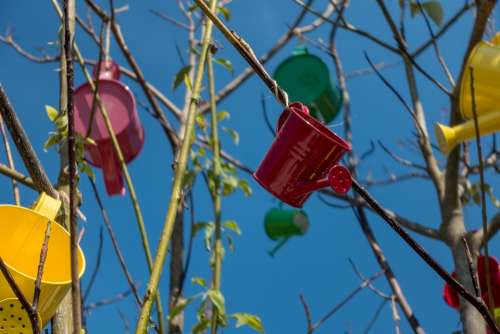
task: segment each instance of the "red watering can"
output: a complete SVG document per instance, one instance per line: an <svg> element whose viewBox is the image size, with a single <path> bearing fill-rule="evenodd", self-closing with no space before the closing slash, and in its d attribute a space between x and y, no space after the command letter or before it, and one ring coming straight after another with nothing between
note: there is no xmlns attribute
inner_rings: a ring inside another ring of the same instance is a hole
<svg viewBox="0 0 500 334"><path fill-rule="evenodd" d="M126 163L132 161L140 152L144 143L144 130L140 122L136 109L135 99L128 86L119 81L120 72L117 64L112 61L105 61L100 64L98 92L102 101L105 106L122 152ZM93 139L97 145L86 145L85 158L93 165L102 169L107 193L111 195L124 194L125 190L119 160L113 146L112 141L99 108L96 103L92 123L90 123L93 101L93 93L89 84L85 83L76 90L74 96L75 130L84 137L90 129L89 137ZM94 76L97 76L97 66L94 70Z"/></svg>
<svg viewBox="0 0 500 334"><path fill-rule="evenodd" d="M345 153L351 151L351 145L337 135L310 115L307 107L299 102L295 102L285 109L278 121L276 137L253 177L267 190L282 201L294 207L301 207L313 191L329 186L337 193L344 194L350 189L352 182L351 176L348 169L337 163Z"/></svg>
<svg viewBox="0 0 500 334"><path fill-rule="evenodd" d="M495 308L500 307L500 268L498 263L494 257L489 257L488 261L489 267L489 277L490 279ZM487 306L489 305L489 301L488 297L485 264L486 256L480 256L477 265L477 270L482 298ZM459 298L457 292L454 290L446 283L444 287L443 295L446 303L457 310L460 306ZM456 279L456 274L454 271L451 275Z"/></svg>

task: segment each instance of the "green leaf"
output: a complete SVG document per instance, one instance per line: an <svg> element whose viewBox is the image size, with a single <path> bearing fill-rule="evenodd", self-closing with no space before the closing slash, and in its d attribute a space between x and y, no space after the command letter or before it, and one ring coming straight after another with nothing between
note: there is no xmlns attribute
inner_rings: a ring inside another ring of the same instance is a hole
<svg viewBox="0 0 500 334"><path fill-rule="evenodd" d="M79 162L79 166L80 172L84 173L85 174L93 180L95 180L95 174L93 170L89 164L84 160L83 160Z"/></svg>
<svg viewBox="0 0 500 334"><path fill-rule="evenodd" d="M43 146L44 151L47 152L48 148L52 147L54 145L58 144L60 141L62 139L60 134L55 132L50 132L49 135L48 139L46 141Z"/></svg>
<svg viewBox="0 0 500 334"><path fill-rule="evenodd" d="M220 127L229 134L233 141L235 145L238 145L239 143L240 138L238 132L236 130L226 127Z"/></svg>
<svg viewBox="0 0 500 334"><path fill-rule="evenodd" d="M224 314L225 314L225 302L224 297L220 291L218 290L210 289L207 291L207 295L213 304L217 309L219 313Z"/></svg>
<svg viewBox="0 0 500 334"><path fill-rule="evenodd" d="M209 223L208 223L204 230L205 233L204 238L205 247L207 251L211 251L211 238L213 234L215 229L215 225L211 222Z"/></svg>
<svg viewBox="0 0 500 334"><path fill-rule="evenodd" d="M238 225L236 221L234 220L227 220L223 223L224 227L225 227L229 229L239 236L242 234L241 230Z"/></svg>
<svg viewBox="0 0 500 334"><path fill-rule="evenodd" d="M238 178L234 176L230 175L225 177L224 178L222 182L222 194L223 196L227 196L234 192L235 188L238 186L239 182Z"/></svg>
<svg viewBox="0 0 500 334"><path fill-rule="evenodd" d="M200 285L198 286L206 287L206 283L204 279L200 277L193 277L191 280L192 283L195 284Z"/></svg>
<svg viewBox="0 0 500 334"><path fill-rule="evenodd" d="M84 140L86 145L89 145L96 146L97 144L92 138L88 137L87 136Z"/></svg>
<svg viewBox="0 0 500 334"><path fill-rule="evenodd" d="M223 15L226 21L229 21L231 18L231 12L228 8L220 6L221 7L218 7L219 12Z"/></svg>
<svg viewBox="0 0 500 334"><path fill-rule="evenodd" d="M234 247L234 242L232 236L228 234L226 234L226 238L228 243L229 250L233 253L234 253L235 245Z"/></svg>
<svg viewBox="0 0 500 334"><path fill-rule="evenodd" d="M443 22L443 17L444 15L442 6L440 2L436 0L430 0L432 1L421 2L422 8L431 19L436 25L441 26ZM421 12L420 7L417 2L411 1L410 6L411 16L413 17Z"/></svg>
<svg viewBox="0 0 500 334"><path fill-rule="evenodd" d="M45 105L45 109L48 117L53 123L56 120L59 114L59 112L54 107L47 105Z"/></svg>
<svg viewBox="0 0 500 334"><path fill-rule="evenodd" d="M192 328L192 332L193 334L197 334L204 333L210 326L210 320L206 319L204 319L198 323Z"/></svg>
<svg viewBox="0 0 500 334"><path fill-rule="evenodd" d="M210 320L206 319L204 319L196 324L192 329L192 334L196 334L205 333L205 332L210 326Z"/></svg>
<svg viewBox="0 0 500 334"><path fill-rule="evenodd" d="M232 74L233 72L233 66L230 60L222 58L215 58L214 61L218 64L222 66Z"/></svg>
<svg viewBox="0 0 500 334"><path fill-rule="evenodd" d="M199 128L201 129L205 129L207 127L207 123L203 114L202 113L198 113L195 118L196 123Z"/></svg>
<svg viewBox="0 0 500 334"><path fill-rule="evenodd" d="M259 333L264 333L265 331L261 321L259 317L258 316L247 313L235 313L230 316L236 319L236 328L238 328L245 325L248 326L253 329Z"/></svg>
<svg viewBox="0 0 500 334"><path fill-rule="evenodd" d="M480 182L476 182L478 183L473 184L470 190L470 193L474 202L479 205L480 205L481 201L481 197ZM484 187L485 194L488 195L489 198L491 202L496 208L500 208L500 200L497 199L493 191L493 189L490 184L485 184Z"/></svg>
<svg viewBox="0 0 500 334"><path fill-rule="evenodd" d="M184 174L182 182L182 186L183 188L190 187L193 183L196 176L196 172L192 170L186 170Z"/></svg>
<svg viewBox="0 0 500 334"><path fill-rule="evenodd" d="M229 112L225 110L222 110L218 112L217 117L217 121L219 122L230 118L230 114Z"/></svg>
<svg viewBox="0 0 500 334"><path fill-rule="evenodd" d="M240 179L239 182L238 186L242 189L246 197L247 196L251 196L252 194L252 190L250 186L249 185L248 181L244 179Z"/></svg>
<svg viewBox="0 0 500 334"><path fill-rule="evenodd" d="M191 232L194 237L197 233L205 228L206 228L207 225L211 224L210 222L200 221L202 222L198 222L193 225L193 228Z"/></svg>
<svg viewBox="0 0 500 334"><path fill-rule="evenodd" d="M187 66L182 67L177 73L173 82L172 88L175 92L176 89L185 79L187 76L189 79L189 72L190 72L192 67L191 65L187 65Z"/></svg>
<svg viewBox="0 0 500 334"><path fill-rule="evenodd" d="M195 297L190 297L186 299L181 297L178 302L177 305L170 310L169 318L171 319L173 318L181 312L190 304L197 298Z"/></svg>

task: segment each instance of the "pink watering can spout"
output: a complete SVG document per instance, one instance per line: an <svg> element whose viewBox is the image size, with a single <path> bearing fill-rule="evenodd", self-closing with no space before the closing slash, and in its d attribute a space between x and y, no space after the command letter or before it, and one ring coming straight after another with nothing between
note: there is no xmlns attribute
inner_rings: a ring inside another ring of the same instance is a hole
<svg viewBox="0 0 500 334"><path fill-rule="evenodd" d="M90 130L89 137L95 141L97 145L86 145L85 158L93 165L102 169L106 190L109 195L124 195L125 190L120 163L109 132L97 102L93 113L92 111L94 96L89 84L85 83L76 90L74 96L75 128L78 133L85 137ZM104 61L100 65L98 84L98 93L105 107L122 153L125 163L132 161L141 151L144 143L144 131L136 110L135 98L129 88L121 82L117 80L120 76L119 67L114 61ZM94 69L94 76L97 76L97 65Z"/></svg>
<svg viewBox="0 0 500 334"><path fill-rule="evenodd" d="M101 156L107 158L103 160L101 165L103 172L104 179L106 190L108 194L116 194L123 195L125 194L125 190L122 173L118 158L111 143L104 143L99 149Z"/></svg>
<svg viewBox="0 0 500 334"><path fill-rule="evenodd" d="M352 180L349 171L338 163L344 154L351 150L351 145L338 136L310 115L307 107L301 103L295 102L285 109L278 121L276 137L259 167L253 176L263 187L285 203L295 207L301 207L313 191L330 186L337 193L344 194L351 188Z"/></svg>

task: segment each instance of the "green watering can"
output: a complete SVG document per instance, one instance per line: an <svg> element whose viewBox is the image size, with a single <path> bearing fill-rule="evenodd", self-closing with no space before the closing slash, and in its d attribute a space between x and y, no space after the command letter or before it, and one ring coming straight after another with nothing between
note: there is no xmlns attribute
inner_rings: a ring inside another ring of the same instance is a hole
<svg viewBox="0 0 500 334"><path fill-rule="evenodd" d="M297 235L301 236L306 233L309 226L308 218L303 210L291 209L273 208L267 212L264 221L265 232L270 239L278 242L274 248L268 252L273 257L278 250L292 237Z"/></svg>
<svg viewBox="0 0 500 334"><path fill-rule="evenodd" d="M326 124L330 123L336 116L342 107L342 94L339 88L331 84L328 67L319 57L309 54L306 47L297 47L293 52L291 57L288 58L279 65L275 71L274 77L280 87L288 93L290 101L299 101L308 106L311 115Z"/></svg>

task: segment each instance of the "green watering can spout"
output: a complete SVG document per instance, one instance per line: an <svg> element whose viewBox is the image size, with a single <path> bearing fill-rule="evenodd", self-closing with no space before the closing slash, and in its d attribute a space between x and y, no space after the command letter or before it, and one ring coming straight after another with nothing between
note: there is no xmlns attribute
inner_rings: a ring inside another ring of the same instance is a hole
<svg viewBox="0 0 500 334"><path fill-rule="evenodd" d="M309 225L308 217L303 210L291 209L284 209L281 207L270 209L266 214L264 221L265 232L271 240L277 241L276 246L267 253L272 257L274 257L278 250L282 248L291 237L296 236L302 236L307 232Z"/></svg>
<svg viewBox="0 0 500 334"><path fill-rule="evenodd" d="M282 248L287 242L290 238L291 237L289 237L281 239L270 251L269 249L268 253L273 259L278 250Z"/></svg>

